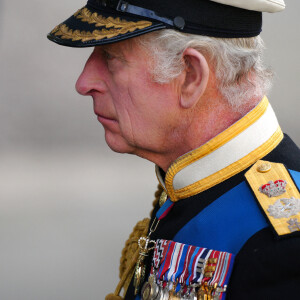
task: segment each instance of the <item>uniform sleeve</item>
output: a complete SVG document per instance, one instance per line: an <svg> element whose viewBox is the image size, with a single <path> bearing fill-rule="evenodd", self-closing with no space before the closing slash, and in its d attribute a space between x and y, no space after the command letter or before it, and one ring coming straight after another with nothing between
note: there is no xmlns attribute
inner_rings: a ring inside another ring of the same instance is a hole
<svg viewBox="0 0 300 300"><path fill-rule="evenodd" d="M289 237L282 239L276 239L270 228L264 228L249 239L237 255L228 288L226 300L262 300L269 299L273 300L294 299L299 299L300 273L300 236Z"/></svg>

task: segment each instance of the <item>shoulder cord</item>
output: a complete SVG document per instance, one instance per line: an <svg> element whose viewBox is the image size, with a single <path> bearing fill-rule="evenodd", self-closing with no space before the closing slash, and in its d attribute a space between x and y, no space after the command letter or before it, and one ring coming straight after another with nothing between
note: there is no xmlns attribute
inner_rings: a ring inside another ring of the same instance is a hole
<svg viewBox="0 0 300 300"><path fill-rule="evenodd" d="M124 290L124 295L125 295L132 278L137 260L139 256L139 248L137 243L139 238L147 235L150 221L148 217L137 223L128 239L125 244L120 261L120 265L119 272L120 280L113 294L110 294L105 297L105 300L119 300L123 299L119 295L123 287ZM151 216L154 209L158 202L163 189L159 184L158 188L155 194L155 198L153 202L153 208L149 216Z"/></svg>

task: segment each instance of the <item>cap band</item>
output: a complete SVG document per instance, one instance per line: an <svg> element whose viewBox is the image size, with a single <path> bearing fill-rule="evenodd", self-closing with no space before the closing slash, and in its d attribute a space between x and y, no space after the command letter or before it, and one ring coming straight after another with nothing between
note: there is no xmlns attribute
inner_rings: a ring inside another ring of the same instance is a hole
<svg viewBox="0 0 300 300"><path fill-rule="evenodd" d="M127 2L122 0L116 1L113 0L111 1L104 0L100 2L102 7L105 8L109 7L110 8L114 9L119 12L132 14L137 16L162 22L171 26L174 26L174 22L170 19L158 16L155 11L134 5L130 4ZM96 1L90 0L89 0L87 4L97 9L97 7L92 4Z"/></svg>
<svg viewBox="0 0 300 300"><path fill-rule="evenodd" d="M231 38L256 36L261 32L262 22L262 13L257 11L253 11L218 3L208 0L176 0L130 0L126 1L122 0L89 0L88 5L100 12L110 10L110 14L120 14L125 17L128 16L135 17L165 24L168 28L182 31L187 33L219 37L226 37Z"/></svg>

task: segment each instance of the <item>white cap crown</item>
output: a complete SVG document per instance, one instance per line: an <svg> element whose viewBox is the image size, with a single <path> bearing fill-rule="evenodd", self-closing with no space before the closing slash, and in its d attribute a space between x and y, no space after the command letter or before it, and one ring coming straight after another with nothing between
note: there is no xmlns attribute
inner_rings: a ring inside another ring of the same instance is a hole
<svg viewBox="0 0 300 300"><path fill-rule="evenodd" d="M237 7L244 9L263 12L268 12L273 13L281 11L285 9L285 4L283 0L210 0L212 1L226 5Z"/></svg>

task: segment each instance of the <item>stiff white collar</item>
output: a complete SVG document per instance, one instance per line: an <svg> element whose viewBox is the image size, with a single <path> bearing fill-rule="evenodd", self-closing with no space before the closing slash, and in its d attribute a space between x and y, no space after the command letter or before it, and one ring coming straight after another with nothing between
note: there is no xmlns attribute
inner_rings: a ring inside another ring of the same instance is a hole
<svg viewBox="0 0 300 300"><path fill-rule="evenodd" d="M246 115L224 131L200 147L185 154L177 159L168 169L164 181L158 166L156 166L156 172L158 180L170 197L172 201L177 201L194 195L210 188L217 184L222 182L250 166L270 152L279 144L283 137L283 135L274 112L266 97L264 97L260 103L251 111Z"/></svg>

